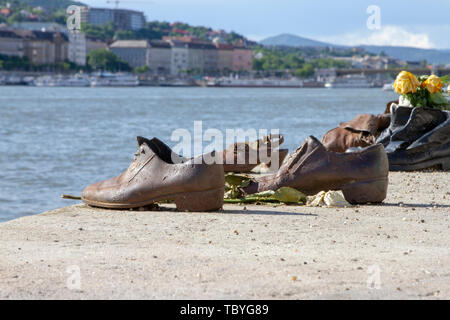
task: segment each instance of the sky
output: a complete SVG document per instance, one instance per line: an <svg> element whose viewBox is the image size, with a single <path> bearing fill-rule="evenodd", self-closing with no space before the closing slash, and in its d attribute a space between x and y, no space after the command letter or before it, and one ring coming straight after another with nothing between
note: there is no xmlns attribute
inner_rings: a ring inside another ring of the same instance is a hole
<svg viewBox="0 0 450 320"><path fill-rule="evenodd" d="M156 20L173 22L177 21L231 31L235 31L246 36L252 40L258 41L270 36L286 33L294 34L316 40L345 45L357 45L361 44L407 46L426 48L450 49L450 0L303 0L121 0L118 7L144 11L148 20ZM100 7L115 7L114 0L79 0L89 5ZM367 11L370 6L378 6L380 19L374 19L374 11ZM370 23L370 30L367 23L368 19Z"/></svg>

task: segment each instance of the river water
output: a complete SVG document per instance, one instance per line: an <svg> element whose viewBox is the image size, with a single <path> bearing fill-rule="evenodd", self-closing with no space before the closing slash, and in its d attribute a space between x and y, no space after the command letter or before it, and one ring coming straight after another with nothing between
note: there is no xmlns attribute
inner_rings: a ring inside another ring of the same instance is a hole
<svg viewBox="0 0 450 320"><path fill-rule="evenodd" d="M177 88L144 87L136 88L43 88L18 86L14 87L0 87L0 222L76 203L59 198L62 193L80 195L84 187L91 183L115 176L127 168L136 150L136 136L158 137L170 146L177 145L170 138L175 129L183 128L194 134L194 121L202 121L203 130L210 128L220 129L225 133L225 129L279 129L285 137L284 147L294 150L310 134L320 139L323 134L340 122L349 120L361 113L383 113L386 102L396 98L395 93L374 89L275 89Z"/></svg>

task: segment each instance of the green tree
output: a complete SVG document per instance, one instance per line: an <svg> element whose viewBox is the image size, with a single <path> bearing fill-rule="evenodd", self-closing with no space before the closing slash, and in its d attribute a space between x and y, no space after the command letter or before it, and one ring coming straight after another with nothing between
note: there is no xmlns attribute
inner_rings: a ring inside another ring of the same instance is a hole
<svg viewBox="0 0 450 320"><path fill-rule="evenodd" d="M314 75L315 69L313 65L309 63L306 63L308 64L303 65L303 67L296 70L295 73L296 76L299 77L305 78L310 77Z"/></svg>
<svg viewBox="0 0 450 320"><path fill-rule="evenodd" d="M30 65L29 61L26 57L22 58L21 57L4 55L0 55L0 61L1 67L0 69L9 70L24 70L28 69Z"/></svg>
<svg viewBox="0 0 450 320"><path fill-rule="evenodd" d="M131 69L129 65L125 62L121 61L115 54L108 50L104 49L97 49L92 51L88 54L87 59L88 64L92 69L97 70L103 70L115 72L116 71L130 71Z"/></svg>
<svg viewBox="0 0 450 320"><path fill-rule="evenodd" d="M146 73L149 72L149 68L146 64L145 66L138 67L134 69L134 72L140 74Z"/></svg>
<svg viewBox="0 0 450 320"><path fill-rule="evenodd" d="M82 23L81 27L81 31L85 33L88 36L99 39L106 42L106 41L110 41L114 38L115 32L114 25L111 23L102 26L98 26L84 23Z"/></svg>
<svg viewBox="0 0 450 320"><path fill-rule="evenodd" d="M20 12L15 12L17 13L14 13L10 16L8 18L8 24L10 24L10 25L16 22L22 22L26 20Z"/></svg>
<svg viewBox="0 0 450 320"><path fill-rule="evenodd" d="M51 22L55 22L64 25L66 24L66 14L65 10L59 10L54 12L50 15L49 19Z"/></svg>
<svg viewBox="0 0 450 320"><path fill-rule="evenodd" d="M252 64L252 69L258 71L262 71L263 69L263 60L261 59L253 59Z"/></svg>

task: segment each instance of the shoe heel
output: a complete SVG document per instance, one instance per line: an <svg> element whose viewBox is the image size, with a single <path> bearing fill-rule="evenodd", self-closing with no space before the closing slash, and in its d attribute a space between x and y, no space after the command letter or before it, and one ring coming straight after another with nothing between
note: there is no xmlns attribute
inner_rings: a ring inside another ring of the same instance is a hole
<svg viewBox="0 0 450 320"><path fill-rule="evenodd" d="M388 181L388 177L384 178L376 179L366 181L353 183L345 186L342 189L345 198L349 203L353 204L376 203L381 203L386 197L387 193Z"/></svg>
<svg viewBox="0 0 450 320"><path fill-rule="evenodd" d="M178 196L174 199L178 210L181 211L199 212L208 211L213 211L221 209L223 205L224 193L224 188L215 189L207 191L186 193Z"/></svg>

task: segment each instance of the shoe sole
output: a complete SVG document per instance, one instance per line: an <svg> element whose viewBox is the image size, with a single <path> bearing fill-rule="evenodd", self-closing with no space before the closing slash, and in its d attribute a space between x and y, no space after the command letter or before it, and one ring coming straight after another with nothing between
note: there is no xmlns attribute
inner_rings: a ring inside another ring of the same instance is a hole
<svg viewBox="0 0 450 320"><path fill-rule="evenodd" d="M450 171L450 157L445 157L441 158L433 159L418 163L414 164L403 165L399 165L391 164L390 162L389 169L391 171L411 171L420 170L428 168L435 166L441 166L442 170L446 171Z"/></svg>
<svg viewBox="0 0 450 320"><path fill-rule="evenodd" d="M82 198L83 202L91 206L96 207L112 209L127 209L147 206L159 201L172 200L175 202L176 206L179 211L199 212L210 211L216 211L222 208L224 196L224 187L203 191L165 195L147 200L142 202L130 204L128 203L108 203L89 200Z"/></svg>

